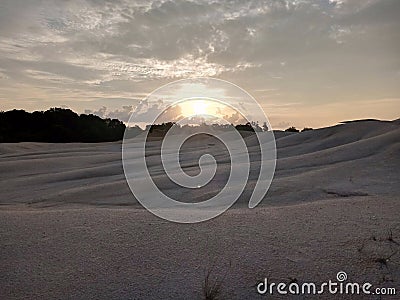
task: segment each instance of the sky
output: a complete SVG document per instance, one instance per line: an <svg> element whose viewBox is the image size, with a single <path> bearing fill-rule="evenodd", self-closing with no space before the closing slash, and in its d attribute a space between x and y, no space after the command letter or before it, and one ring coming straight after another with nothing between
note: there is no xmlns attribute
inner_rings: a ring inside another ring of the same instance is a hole
<svg viewBox="0 0 400 300"><path fill-rule="evenodd" d="M227 1L205 0L190 1L112 0L63 1L37 0L0 0L0 110L23 109L28 111L43 110L53 107L68 107L80 113L94 113L104 117L115 117L125 121L131 114L144 109L143 100L154 90L165 84L181 79L205 76L227 80L246 90L257 100L274 128L281 129L291 126L302 127L319 127L332 125L345 120L368 118L395 119L400 118L400 0L309 0Z"/></svg>

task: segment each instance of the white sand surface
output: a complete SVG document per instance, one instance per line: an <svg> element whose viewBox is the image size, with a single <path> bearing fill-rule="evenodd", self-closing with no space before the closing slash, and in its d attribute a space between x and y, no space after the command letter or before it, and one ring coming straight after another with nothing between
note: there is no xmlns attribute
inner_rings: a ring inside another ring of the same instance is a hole
<svg viewBox="0 0 400 300"><path fill-rule="evenodd" d="M248 209L246 204L256 177L251 177L247 190L234 207L218 218L199 224L176 224L157 218L142 208L132 196L124 177L121 161L121 143L81 144L46 144L34 143L0 144L0 299L202 299L202 282L207 271L211 271L211 279L223 279L221 295L229 299L258 299L255 286L264 276L277 281L320 282L335 278L337 272L344 270L352 281L369 281L376 286L400 287L400 205L399 201L400 131L399 121L385 122L370 120L346 123L332 127L299 133L276 133L278 157L276 174L268 194L256 209ZM226 154L219 153L221 172L213 183L199 194L195 190L186 196L193 201L200 200L208 194L216 193L228 170ZM196 141L196 151L189 147L184 165L189 173L197 171L195 156L211 147L209 141ZM152 170L158 175L158 182L168 187L154 151L149 159ZM257 148L251 135L245 139L253 152ZM340 296L325 295L326 299L342 299ZM153 141L155 149L159 141ZM369 299L380 299L375 295Z"/></svg>

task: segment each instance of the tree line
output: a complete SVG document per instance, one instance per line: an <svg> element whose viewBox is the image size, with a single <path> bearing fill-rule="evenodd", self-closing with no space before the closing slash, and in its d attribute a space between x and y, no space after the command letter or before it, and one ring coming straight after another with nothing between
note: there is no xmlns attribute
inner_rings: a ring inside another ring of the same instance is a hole
<svg viewBox="0 0 400 300"><path fill-rule="evenodd" d="M71 142L109 142L123 139L126 127L124 123L117 119L104 118L91 114L78 114L69 109L61 108L50 108L49 110L43 111L35 111L31 113L21 110L0 111L0 142L44 142L57 143L62 142L66 143ZM180 125L171 122L149 125L144 130L137 126L129 127L126 133L126 137L133 137L148 131L151 136L164 136L173 125L177 125L182 132L194 132L198 130L198 126ZM258 132L270 130L265 122L261 127L257 122L248 122L250 123L236 125L230 124L223 125L219 124L213 124L209 125L203 124L199 126L210 126L218 130L228 130L233 127L240 132ZM300 132L294 127L290 127L284 131L293 132ZM304 128L302 131L312 130L312 128Z"/></svg>
<svg viewBox="0 0 400 300"><path fill-rule="evenodd" d="M104 118L104 119L92 114L78 114L69 109L59 108L50 108L49 110L43 111L35 111L31 113L23 110L0 111L0 142L49 142L53 143L64 142L106 142L122 140L126 126L123 122L117 119Z"/></svg>
<svg viewBox="0 0 400 300"><path fill-rule="evenodd" d="M204 123L196 125L187 125L189 124L181 125L174 122L163 122L165 123L147 125L144 131L138 126L128 128L126 133L126 137L130 138L138 135L147 131L150 137L161 137L165 136L170 129L174 126L176 126L176 131L179 132L188 134L189 133L195 133L202 129L210 128L214 129L218 131L226 131L236 129L239 133L244 134L244 132L252 133L257 132L266 131L269 129L265 123L261 128L257 122L248 122L245 124L239 124L235 125L231 124L208 124Z"/></svg>

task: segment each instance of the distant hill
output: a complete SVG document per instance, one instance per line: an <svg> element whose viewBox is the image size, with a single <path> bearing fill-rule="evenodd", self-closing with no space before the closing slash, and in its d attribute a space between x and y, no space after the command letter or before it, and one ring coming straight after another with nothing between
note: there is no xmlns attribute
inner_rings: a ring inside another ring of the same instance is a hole
<svg viewBox="0 0 400 300"><path fill-rule="evenodd" d="M57 108L52 108L46 111L37 111L30 113L23 110L15 110L0 112L0 142L6 142L10 143L17 142L49 142L53 143L64 142L105 142L122 140L126 126L123 122L116 119L103 119L94 115L78 114L69 109Z"/></svg>

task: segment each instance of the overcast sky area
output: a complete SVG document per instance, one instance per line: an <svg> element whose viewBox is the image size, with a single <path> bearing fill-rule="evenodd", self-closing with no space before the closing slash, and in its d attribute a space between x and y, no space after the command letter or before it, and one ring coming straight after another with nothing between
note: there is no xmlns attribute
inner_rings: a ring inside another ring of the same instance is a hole
<svg viewBox="0 0 400 300"><path fill-rule="evenodd" d="M200 76L209 76L231 81L251 93L265 111L274 128L285 128L290 125L318 127L331 125L344 120L366 118L399 119L400 97L400 0L292 1L145 1L103 0L83 1L6 0L0 0L0 110L14 109L43 110L56 106L68 107L80 113L87 112L124 119L148 93L164 84L179 79Z"/></svg>

